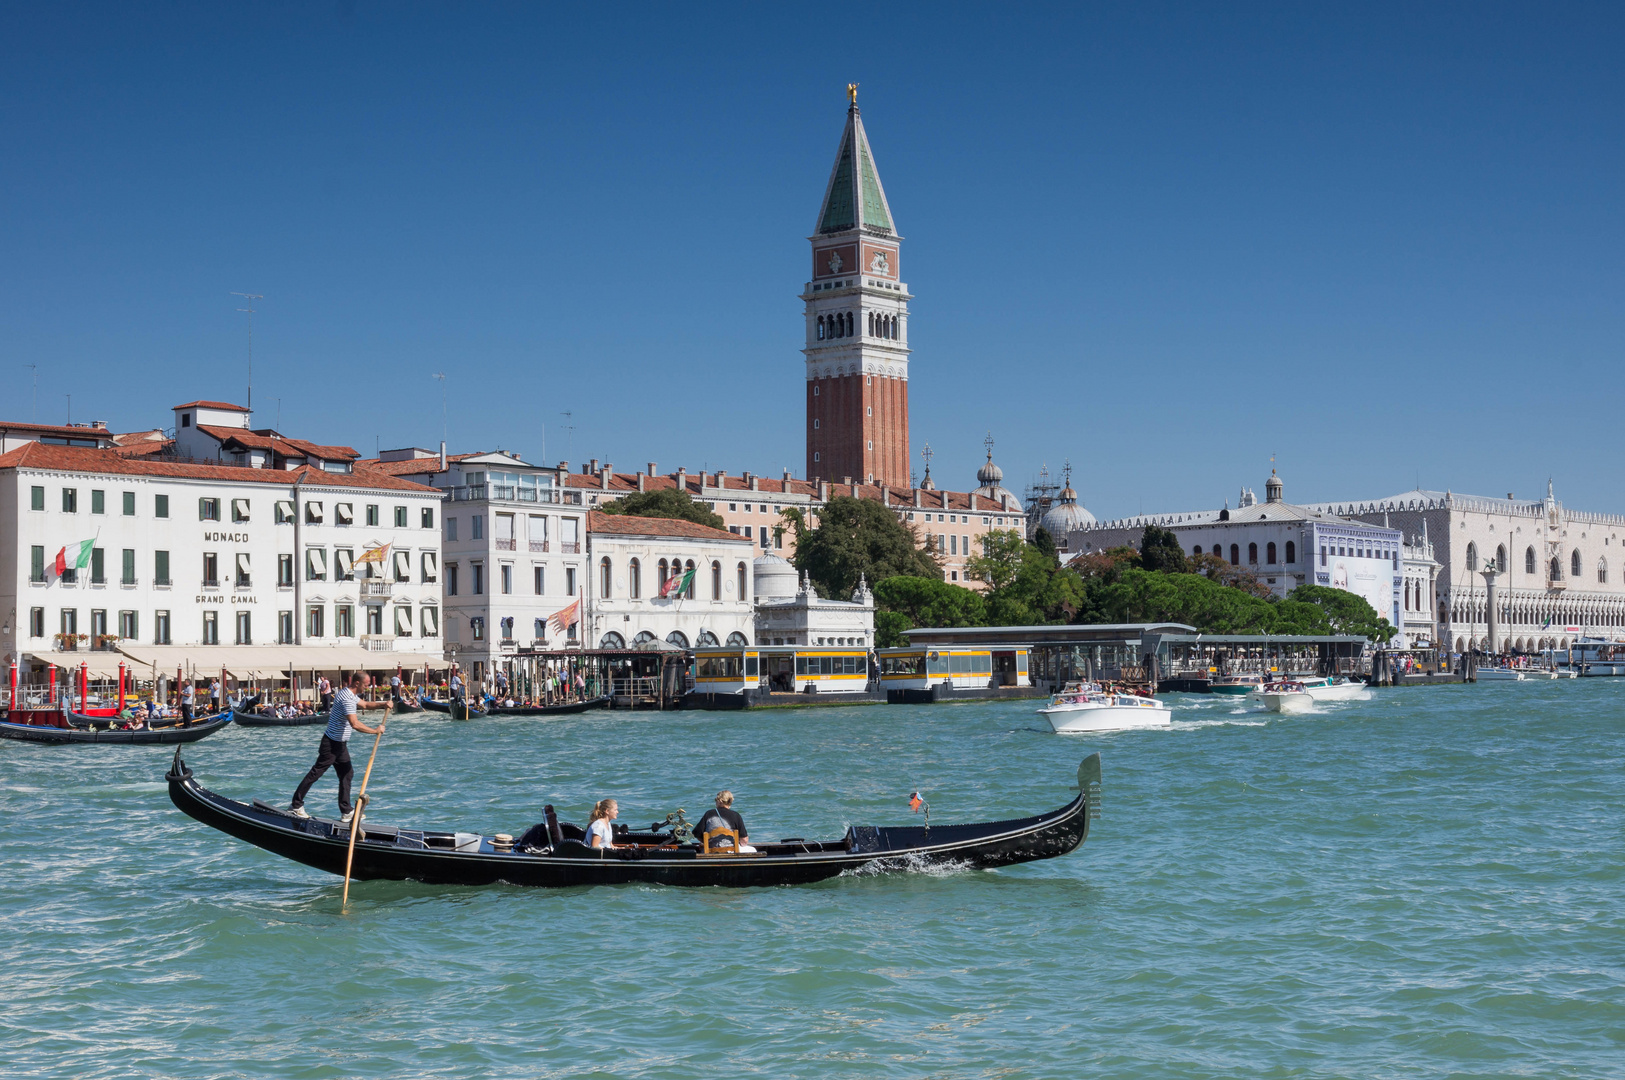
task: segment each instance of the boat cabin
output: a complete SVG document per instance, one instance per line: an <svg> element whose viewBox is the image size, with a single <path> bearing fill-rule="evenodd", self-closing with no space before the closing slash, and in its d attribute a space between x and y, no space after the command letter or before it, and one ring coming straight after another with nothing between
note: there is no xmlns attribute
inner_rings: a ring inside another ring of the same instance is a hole
<svg viewBox="0 0 1625 1080"><path fill-rule="evenodd" d="M851 693L867 691L870 677L869 653L861 648L792 646L787 645L746 648L702 648L694 651L694 687L697 692L716 694L737 693L746 689L783 693L815 692L820 693Z"/></svg>
<svg viewBox="0 0 1625 1080"><path fill-rule="evenodd" d="M887 690L924 689L947 682L958 689L1031 685L1029 679L1029 650L1024 647L966 645L949 647L901 647L878 650L881 685Z"/></svg>

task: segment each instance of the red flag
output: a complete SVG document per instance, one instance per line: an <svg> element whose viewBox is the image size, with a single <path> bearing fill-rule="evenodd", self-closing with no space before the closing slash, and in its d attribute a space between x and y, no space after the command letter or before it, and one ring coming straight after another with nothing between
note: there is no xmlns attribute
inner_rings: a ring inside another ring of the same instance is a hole
<svg viewBox="0 0 1625 1080"><path fill-rule="evenodd" d="M58 553L55 560L55 571L58 577L62 576L67 568L66 549L64 546Z"/></svg>

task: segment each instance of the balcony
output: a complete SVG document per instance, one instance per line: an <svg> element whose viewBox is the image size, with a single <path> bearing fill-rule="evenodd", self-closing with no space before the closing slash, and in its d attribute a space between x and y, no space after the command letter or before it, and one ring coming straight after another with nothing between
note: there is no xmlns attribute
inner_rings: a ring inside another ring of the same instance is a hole
<svg viewBox="0 0 1625 1080"><path fill-rule="evenodd" d="M568 554L581 554L581 546L579 542L562 542L560 546L561 553Z"/></svg>
<svg viewBox="0 0 1625 1080"><path fill-rule="evenodd" d="M248 589L252 588L251 576L247 575L237 575L235 582L235 587L239 589Z"/></svg>
<svg viewBox="0 0 1625 1080"><path fill-rule="evenodd" d="M484 501L560 505L582 505L582 497L579 491L554 488L535 488L512 485L481 484L460 486L450 488L453 500L459 502L471 502Z"/></svg>
<svg viewBox="0 0 1625 1080"><path fill-rule="evenodd" d="M220 584L218 577L204 577L201 583L201 587L207 589L218 588Z"/></svg>
<svg viewBox="0 0 1625 1080"><path fill-rule="evenodd" d="M364 580L359 583L359 591L361 598L365 601L386 601L391 595L391 584L383 580Z"/></svg>
<svg viewBox="0 0 1625 1080"><path fill-rule="evenodd" d="M496 538L494 541L495 550L512 551L516 551L516 540L511 538L506 539L500 538Z"/></svg>
<svg viewBox="0 0 1625 1080"><path fill-rule="evenodd" d="M360 637L360 645L364 650L376 652L386 652L393 651L394 640L393 636L378 634L367 634Z"/></svg>
<svg viewBox="0 0 1625 1080"><path fill-rule="evenodd" d="M529 540L529 550L532 552L545 552L549 551L549 541L545 540Z"/></svg>

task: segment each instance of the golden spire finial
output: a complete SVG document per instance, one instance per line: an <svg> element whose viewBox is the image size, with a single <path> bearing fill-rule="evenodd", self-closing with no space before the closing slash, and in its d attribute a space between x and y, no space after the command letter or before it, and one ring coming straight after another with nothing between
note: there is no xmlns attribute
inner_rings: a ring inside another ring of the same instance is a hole
<svg viewBox="0 0 1625 1080"><path fill-rule="evenodd" d="M857 97L858 83L848 83L847 90L850 105L855 106Z"/></svg>

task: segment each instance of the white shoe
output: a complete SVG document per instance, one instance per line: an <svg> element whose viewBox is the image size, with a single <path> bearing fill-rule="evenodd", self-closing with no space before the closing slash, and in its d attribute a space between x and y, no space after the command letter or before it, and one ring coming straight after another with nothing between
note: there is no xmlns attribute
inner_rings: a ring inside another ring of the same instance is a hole
<svg viewBox="0 0 1625 1080"><path fill-rule="evenodd" d="M312 816L301 806L297 807L290 806L287 812L290 816L300 819L308 819Z"/></svg>
<svg viewBox="0 0 1625 1080"><path fill-rule="evenodd" d="M342 814L340 819L341 823L347 824L350 823L354 815L354 810Z"/></svg>

